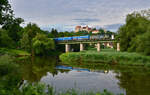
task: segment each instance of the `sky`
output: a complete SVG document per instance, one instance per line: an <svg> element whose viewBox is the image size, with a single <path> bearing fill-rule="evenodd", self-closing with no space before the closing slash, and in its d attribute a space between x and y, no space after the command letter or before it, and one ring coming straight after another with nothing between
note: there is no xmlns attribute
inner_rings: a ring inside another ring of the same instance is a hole
<svg viewBox="0 0 150 95"><path fill-rule="evenodd" d="M43 29L48 30L52 29L50 28L55 28L59 31L70 31L74 30L75 26L79 25L86 26L84 25L89 25L90 27L103 28L113 31L117 31L119 27L125 23L125 21L126 15L135 11L139 11L145 9L149 9L150 7L150 0L9 0L13 10L16 17L20 17L24 19L25 21L24 25L25 25L30 22L35 23Z"/></svg>

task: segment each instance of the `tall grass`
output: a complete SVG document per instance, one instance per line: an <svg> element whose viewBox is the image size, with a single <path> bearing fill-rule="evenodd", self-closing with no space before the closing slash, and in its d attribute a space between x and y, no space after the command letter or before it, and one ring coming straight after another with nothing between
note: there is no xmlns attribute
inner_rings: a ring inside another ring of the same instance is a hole
<svg viewBox="0 0 150 95"><path fill-rule="evenodd" d="M97 50L91 50L80 52L75 52L65 53L61 55L59 56L61 57L59 57L62 62L66 64L78 64L82 63L86 64L90 62L91 63L102 63L113 64L117 64L134 65L139 65L150 66L150 56L145 56L141 54L135 53L122 52L118 52L114 50L110 49L105 49L100 52L95 51Z"/></svg>
<svg viewBox="0 0 150 95"><path fill-rule="evenodd" d="M61 92L56 92L54 88L50 86L47 86L43 84L39 83L34 83L36 84L32 84L22 85L24 86L20 89L22 90L16 91L14 92L18 92L14 94L23 95L115 95L110 92L106 90L105 90L102 92L80 92L74 89L68 89L68 90L64 92L65 91ZM119 94L122 95L124 94Z"/></svg>

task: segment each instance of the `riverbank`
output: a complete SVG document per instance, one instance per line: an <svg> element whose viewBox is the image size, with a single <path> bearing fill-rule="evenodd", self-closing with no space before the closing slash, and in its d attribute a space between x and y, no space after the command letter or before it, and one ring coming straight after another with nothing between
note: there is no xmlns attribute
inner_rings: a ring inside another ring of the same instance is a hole
<svg viewBox="0 0 150 95"><path fill-rule="evenodd" d="M0 55L9 54L7 55L16 56L30 56L31 54L27 52L22 50L12 49L4 48L0 48Z"/></svg>
<svg viewBox="0 0 150 95"><path fill-rule="evenodd" d="M59 56L60 60L65 64L86 64L90 63L95 64L105 64L103 63L110 64L114 64L127 65L131 65L146 66L150 66L150 56L145 56L141 54L136 53L120 52L115 51L117 50L109 49L104 49L100 52L98 52L94 49L90 50L89 50L81 52L74 52L64 53Z"/></svg>

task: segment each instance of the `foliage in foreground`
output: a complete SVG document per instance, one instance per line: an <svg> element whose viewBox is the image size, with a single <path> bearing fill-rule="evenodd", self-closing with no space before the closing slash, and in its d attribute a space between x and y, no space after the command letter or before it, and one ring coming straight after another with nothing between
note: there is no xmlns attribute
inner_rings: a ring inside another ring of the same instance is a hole
<svg viewBox="0 0 150 95"><path fill-rule="evenodd" d="M150 58L149 56L145 56L141 54L136 53L120 52L115 51L111 50L104 50L100 52L95 51L91 51L77 52L63 53L65 54L60 55L60 57L59 57L62 62L68 64L77 64L84 63L86 64L90 62L93 63L103 63L116 64L137 65L149 65L150 63Z"/></svg>
<svg viewBox="0 0 150 95"><path fill-rule="evenodd" d="M70 89L64 92L63 90L63 92L59 92L55 91L53 87L49 86L44 86L46 85L39 83L37 83L33 84L28 84L22 85L24 86L20 89L22 90L17 91L17 94L20 95L115 95L110 92L106 90L105 90L102 92L95 92L97 93L91 92L81 92L74 89Z"/></svg>

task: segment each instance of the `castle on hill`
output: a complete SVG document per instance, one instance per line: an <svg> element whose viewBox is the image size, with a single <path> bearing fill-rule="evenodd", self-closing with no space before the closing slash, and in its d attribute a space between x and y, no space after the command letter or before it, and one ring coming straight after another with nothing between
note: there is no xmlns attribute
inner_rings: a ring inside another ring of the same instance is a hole
<svg viewBox="0 0 150 95"><path fill-rule="evenodd" d="M84 31L90 32L90 31L94 34L99 33L99 31L97 30L93 30L93 28L91 28L88 26L83 27L81 26L76 26L75 28L75 32Z"/></svg>
<svg viewBox="0 0 150 95"><path fill-rule="evenodd" d="M93 29L87 26L85 27L80 26L76 26L75 28L75 32L84 31L88 31L89 32Z"/></svg>

